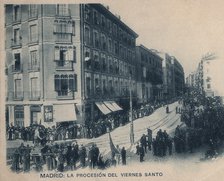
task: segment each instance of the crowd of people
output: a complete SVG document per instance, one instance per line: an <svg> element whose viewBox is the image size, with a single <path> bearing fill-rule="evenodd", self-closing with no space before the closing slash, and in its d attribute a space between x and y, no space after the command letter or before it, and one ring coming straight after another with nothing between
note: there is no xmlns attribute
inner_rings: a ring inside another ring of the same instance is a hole
<svg viewBox="0 0 224 181"><path fill-rule="evenodd" d="M74 125L70 127L66 126L58 126L56 129L55 126L54 126L46 128L46 127L40 124L33 124L29 126L26 127L22 126L14 126L11 124L12 125L8 126L6 131L7 133L7 138L10 142L10 140L15 140L20 139L26 142L27 141L33 141L35 136L35 130L38 130L39 134L39 135L42 139L42 140L47 142L57 140L74 139L79 138L81 137L80 133L80 129L78 125L74 124Z"/></svg>
<svg viewBox="0 0 224 181"><path fill-rule="evenodd" d="M140 139L136 146L136 153L138 156L139 154L140 162L143 162L146 153L152 151L153 155L155 156L162 157L167 155L167 153L172 156L173 140L168 134L165 129L163 132L161 129L157 132L156 138L153 138L152 140L152 135L147 135L143 134Z"/></svg>
<svg viewBox="0 0 224 181"><path fill-rule="evenodd" d="M176 108L176 114L181 114L181 121L185 123L185 126L177 126L174 133L174 137L172 137L164 130L159 130L154 138L152 138L152 134L143 134L136 146L136 153L139 157L140 162L143 162L146 154L150 152L157 157L163 157L174 154L172 152L179 153L194 152L194 149L198 148L204 143L208 144L209 150L205 153L208 155L213 155L215 154L220 141L224 139L224 125L223 121L224 117L224 108L217 98L206 98L201 95L195 96L194 91L189 95L184 97L179 103L184 104L181 106ZM51 140L49 133L53 134L56 129L43 128L43 126L23 128L19 136L15 129L12 125L8 130L8 136L9 140L20 138L24 140L32 140L35 145L34 147L22 145L14 151L12 158L12 163L11 168L15 171L29 171L33 166L37 171L46 170L57 170L61 172L68 170L73 170L80 168L88 167L92 169L104 169L110 166L114 166L118 164L126 165L126 151L124 147L121 150L117 144L116 152L112 153L111 158L107 159L104 158L96 144L80 146L77 143L73 144L58 144ZM108 116L102 132L98 135L93 135L97 137L101 134L106 133L126 122L120 122L120 121L111 116ZM154 111L154 107L146 105L132 111L134 119L149 115ZM165 110L168 115L170 113L169 106L166 106ZM117 114L118 119L121 114ZM34 150L40 148L42 150ZM45 142L42 141L46 138Z"/></svg>
<svg viewBox="0 0 224 181"><path fill-rule="evenodd" d="M196 90L192 90L187 92L183 99L183 108L181 117L183 122L187 125L187 130L184 136L183 132L182 134L186 141L188 146L188 150L192 151L193 149L198 147L203 144L208 144L209 148L208 152L215 154L219 146L223 142L224 138L224 105L219 97L207 97L203 94ZM177 138L180 133L179 134L177 130Z"/></svg>
<svg viewBox="0 0 224 181"><path fill-rule="evenodd" d="M89 146L78 145L77 142L71 143L63 144L52 143L41 146L39 141L35 139L35 145L33 146L26 145L26 147L23 142L19 147L15 149L12 156L11 169L16 172L28 172L31 170L42 171L46 170L50 171L55 170L61 172L72 170L76 170L78 168L83 168L88 167L91 169L99 168L97 169L104 169L110 166L118 164L126 165L126 151L124 147L120 150L119 154L116 154L116 158L110 159L105 159L101 153L97 145L94 143ZM118 157L120 159L117 161Z"/></svg>

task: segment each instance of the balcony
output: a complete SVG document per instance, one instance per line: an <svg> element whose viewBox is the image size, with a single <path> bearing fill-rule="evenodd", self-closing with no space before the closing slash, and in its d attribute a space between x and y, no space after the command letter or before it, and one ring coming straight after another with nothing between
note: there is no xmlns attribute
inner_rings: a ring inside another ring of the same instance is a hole
<svg viewBox="0 0 224 181"><path fill-rule="evenodd" d="M14 94L13 99L16 100L23 100L24 96L24 92L22 91L15 91Z"/></svg>
<svg viewBox="0 0 224 181"><path fill-rule="evenodd" d="M67 11L60 11L58 10L57 14L54 16L57 18L71 18L71 12L69 8Z"/></svg>
<svg viewBox="0 0 224 181"><path fill-rule="evenodd" d="M100 63L97 61L95 61L94 64L94 70L99 71L100 71Z"/></svg>
<svg viewBox="0 0 224 181"><path fill-rule="evenodd" d="M17 40L11 39L11 48L21 48L22 44L22 41L20 37L20 40Z"/></svg>
<svg viewBox="0 0 224 181"><path fill-rule="evenodd" d="M65 100L69 100L74 99L74 92L73 92L69 90L66 90L62 91L57 91L58 96L57 94L57 99Z"/></svg>
<svg viewBox="0 0 224 181"><path fill-rule="evenodd" d="M38 13L36 8L35 10L29 11L29 18L28 16L29 20L29 21L34 20L38 18Z"/></svg>
<svg viewBox="0 0 224 181"><path fill-rule="evenodd" d="M40 71L40 67L39 64L40 63L36 64L29 63L28 66L28 71Z"/></svg>
<svg viewBox="0 0 224 181"><path fill-rule="evenodd" d="M55 33L55 42L58 43L72 43L72 34L70 33Z"/></svg>
<svg viewBox="0 0 224 181"><path fill-rule="evenodd" d="M56 61L56 70L73 70L73 65L72 61L65 61L59 60L61 61Z"/></svg>
<svg viewBox="0 0 224 181"><path fill-rule="evenodd" d="M12 24L14 25L22 23L21 22L21 16L17 17L14 17L13 20Z"/></svg>
<svg viewBox="0 0 224 181"><path fill-rule="evenodd" d="M29 99L32 100L37 100L35 101L40 100L40 91L31 91L29 95Z"/></svg>
<svg viewBox="0 0 224 181"><path fill-rule="evenodd" d="M12 65L12 73L21 73L22 71L22 64L18 65Z"/></svg>

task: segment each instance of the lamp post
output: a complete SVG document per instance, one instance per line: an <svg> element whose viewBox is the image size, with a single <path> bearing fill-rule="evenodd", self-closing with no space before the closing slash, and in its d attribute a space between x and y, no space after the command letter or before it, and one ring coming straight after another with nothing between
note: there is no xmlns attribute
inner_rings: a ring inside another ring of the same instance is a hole
<svg viewBox="0 0 224 181"><path fill-rule="evenodd" d="M129 84L130 88L129 86L130 98L130 105L129 120L131 121L130 128L130 142L132 146L134 143L134 134L133 119L132 104L132 87L131 76L130 76L129 80Z"/></svg>

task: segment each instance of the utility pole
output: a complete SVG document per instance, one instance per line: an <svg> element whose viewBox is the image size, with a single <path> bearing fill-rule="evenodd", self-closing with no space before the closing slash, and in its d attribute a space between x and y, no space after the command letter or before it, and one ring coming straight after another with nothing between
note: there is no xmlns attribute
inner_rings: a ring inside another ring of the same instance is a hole
<svg viewBox="0 0 224 181"><path fill-rule="evenodd" d="M134 132L133 123L133 119L132 104L132 89L131 74L130 76L129 85L130 99L130 105L129 120L131 121L130 128L130 142L132 146L134 143Z"/></svg>

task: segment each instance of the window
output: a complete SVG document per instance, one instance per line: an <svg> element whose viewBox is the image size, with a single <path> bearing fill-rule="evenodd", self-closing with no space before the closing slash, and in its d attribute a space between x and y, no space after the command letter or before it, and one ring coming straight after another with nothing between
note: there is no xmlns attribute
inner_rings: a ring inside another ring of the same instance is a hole
<svg viewBox="0 0 224 181"><path fill-rule="evenodd" d="M113 85L112 80L109 80L109 84L108 85L110 93L113 93Z"/></svg>
<svg viewBox="0 0 224 181"><path fill-rule="evenodd" d="M120 54L119 53L119 46L117 42L117 40L114 44L115 52L116 55Z"/></svg>
<svg viewBox="0 0 224 181"><path fill-rule="evenodd" d="M112 52L112 40L110 38L108 41L108 48L109 52Z"/></svg>
<svg viewBox="0 0 224 181"><path fill-rule="evenodd" d="M22 127L24 126L24 107L22 106L15 106L14 109L15 124L15 126Z"/></svg>
<svg viewBox="0 0 224 181"><path fill-rule="evenodd" d="M57 7L57 15L62 16L69 16L69 12L68 5L66 4L58 4Z"/></svg>
<svg viewBox="0 0 224 181"><path fill-rule="evenodd" d="M73 47L55 47L55 61L57 62L57 66L59 67L63 67L72 68L72 62L75 61L75 57L76 53L75 52L75 48Z"/></svg>
<svg viewBox="0 0 224 181"><path fill-rule="evenodd" d="M102 70L103 72L107 72L108 67L106 58L105 54L101 54Z"/></svg>
<svg viewBox="0 0 224 181"><path fill-rule="evenodd" d="M85 27L85 31L84 38L85 44L90 45L90 31L89 27Z"/></svg>
<svg viewBox="0 0 224 181"><path fill-rule="evenodd" d="M94 11L94 17L93 15L94 20L94 24L97 25L99 24L99 21L98 12Z"/></svg>
<svg viewBox="0 0 224 181"><path fill-rule="evenodd" d="M14 56L15 60L14 58L14 65L12 65L13 72L21 71L22 69L20 55L20 53L15 53Z"/></svg>
<svg viewBox="0 0 224 181"><path fill-rule="evenodd" d="M30 42L37 42L38 40L38 34L37 25L31 25L30 28Z"/></svg>
<svg viewBox="0 0 224 181"><path fill-rule="evenodd" d="M112 23L108 18L107 23L108 23L108 27L107 27L109 31L110 35L112 32L112 28L113 30Z"/></svg>
<svg viewBox="0 0 224 181"><path fill-rule="evenodd" d="M90 49L85 47L85 54L84 52L85 56L84 60L85 62L85 66L87 69L91 69L92 65L91 64L91 58Z"/></svg>
<svg viewBox="0 0 224 181"><path fill-rule="evenodd" d="M88 98L91 94L91 81L90 77L86 77L86 95Z"/></svg>
<svg viewBox="0 0 224 181"><path fill-rule="evenodd" d="M106 26L106 21L104 16L102 14L101 19L101 24L104 29Z"/></svg>
<svg viewBox="0 0 224 181"><path fill-rule="evenodd" d="M72 96L74 91L77 91L77 75L75 74L71 74L69 75L55 75L55 91L59 92L58 93L58 96Z"/></svg>
<svg viewBox="0 0 224 181"><path fill-rule="evenodd" d="M209 84L207 84L207 89L210 89L211 87L211 85Z"/></svg>
<svg viewBox="0 0 224 181"><path fill-rule="evenodd" d="M15 90L14 95L15 99L22 99L23 97L22 84L22 80L20 79L15 79L15 83L14 81L15 85Z"/></svg>
<svg viewBox="0 0 224 181"><path fill-rule="evenodd" d="M103 93L106 94L107 92L106 84L106 80L104 78L102 84L103 89Z"/></svg>
<svg viewBox="0 0 224 181"><path fill-rule="evenodd" d="M30 59L29 66L29 70L39 70L39 61L37 53L37 50L33 50L35 51L30 51Z"/></svg>
<svg viewBox="0 0 224 181"><path fill-rule="evenodd" d="M101 41L102 49L106 51L107 47L106 38L104 34L102 34L101 37Z"/></svg>
<svg viewBox="0 0 224 181"><path fill-rule="evenodd" d="M95 48L99 48L100 44L99 43L99 33L95 30L93 34L93 43Z"/></svg>
<svg viewBox="0 0 224 181"><path fill-rule="evenodd" d="M109 69L110 73L113 73L114 67L113 63L114 65L113 60L110 56L108 59L109 63Z"/></svg>
<svg viewBox="0 0 224 181"><path fill-rule="evenodd" d="M38 16L38 12L37 5L35 4L31 4L29 8L29 18L36 18Z"/></svg>
<svg viewBox="0 0 224 181"><path fill-rule="evenodd" d="M100 89L99 82L99 78L95 78L95 82L94 80L95 84L95 94L98 95L100 94Z"/></svg>
<svg viewBox="0 0 224 181"><path fill-rule="evenodd" d="M211 77L207 77L206 82L210 82L211 81Z"/></svg>
<svg viewBox="0 0 224 181"><path fill-rule="evenodd" d="M20 30L18 27L17 29L15 29L13 30L13 34L12 45L20 45L21 43Z"/></svg>
<svg viewBox="0 0 224 181"><path fill-rule="evenodd" d="M56 37L56 41L59 42L71 42L72 40L72 35L75 35L75 22L70 20L55 20L54 23L54 33Z"/></svg>
<svg viewBox="0 0 224 181"><path fill-rule="evenodd" d="M94 66L95 70L100 70L100 66L99 57L99 53L96 51L94 51L93 54Z"/></svg>
<svg viewBox="0 0 224 181"><path fill-rule="evenodd" d="M40 93L39 86L40 88L39 84L38 79L37 77L34 77L30 79L30 89L31 87L30 98L33 99L39 99L40 97Z"/></svg>
<svg viewBox="0 0 224 181"><path fill-rule="evenodd" d="M20 6L19 5L15 5L14 8L14 19L12 19L16 22L21 20L20 11Z"/></svg>
<svg viewBox="0 0 224 181"><path fill-rule="evenodd" d="M117 36L117 25L115 23L113 26L113 32L114 36Z"/></svg>
<svg viewBox="0 0 224 181"><path fill-rule="evenodd" d="M88 22L90 22L91 14L90 8L86 5L85 6L85 20Z"/></svg>

